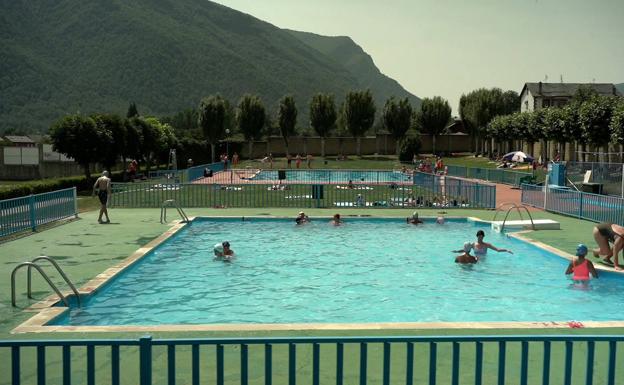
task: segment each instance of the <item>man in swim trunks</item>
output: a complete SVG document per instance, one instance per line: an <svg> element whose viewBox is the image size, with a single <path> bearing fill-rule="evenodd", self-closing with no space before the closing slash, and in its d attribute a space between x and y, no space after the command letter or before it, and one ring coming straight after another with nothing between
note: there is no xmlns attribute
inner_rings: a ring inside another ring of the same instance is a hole
<svg viewBox="0 0 624 385"><path fill-rule="evenodd" d="M98 220L99 224L106 223L110 223L110 221L107 210L108 200L112 193L111 188L111 182L108 171L103 171L102 176L97 179L93 187L93 195L97 194L101 204ZM105 215L106 221L102 221L102 216Z"/></svg>
<svg viewBox="0 0 624 385"><path fill-rule="evenodd" d="M579 244L576 251L576 255L578 258L570 263L565 273L566 275L574 273L573 277L573 281L588 282L590 278L590 273L594 278L598 278L598 275L591 261L584 259L589 249L583 244Z"/></svg>
<svg viewBox="0 0 624 385"><path fill-rule="evenodd" d="M295 221L297 225L304 224L310 222L310 220L308 216L302 211L303 212L299 212L298 216L296 217Z"/></svg>
<svg viewBox="0 0 624 385"><path fill-rule="evenodd" d="M612 263L611 258L614 257L613 265L619 271L618 256L619 252L624 248L624 227L608 222L604 222L596 225L593 230L593 236L599 248L593 250L593 253L596 258L600 258L604 254L604 262L608 264Z"/></svg>

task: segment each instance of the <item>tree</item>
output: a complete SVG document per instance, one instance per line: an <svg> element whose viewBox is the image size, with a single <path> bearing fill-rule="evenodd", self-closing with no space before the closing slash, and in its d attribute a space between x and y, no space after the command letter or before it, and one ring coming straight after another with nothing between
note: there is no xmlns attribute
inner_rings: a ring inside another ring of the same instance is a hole
<svg viewBox="0 0 624 385"><path fill-rule="evenodd" d="M89 180L90 176L89 164L98 160L99 155L106 147L110 139L105 131L98 130L96 123L92 118L79 115L68 115L53 124L50 130L50 135L54 150L74 159L79 164L83 167L85 175Z"/></svg>
<svg viewBox="0 0 624 385"><path fill-rule="evenodd" d="M201 128L205 138L210 143L211 149L211 156L212 162L215 162L215 149L216 143L225 135L225 127L227 108L225 100L219 95L212 95L201 100L198 109L198 126Z"/></svg>
<svg viewBox="0 0 624 385"><path fill-rule="evenodd" d="M399 156L400 141L405 135L411 125L413 111L410 103L407 97L397 102L394 97L392 97L386 101L383 112L383 126L390 132L396 143L396 155Z"/></svg>
<svg viewBox="0 0 624 385"><path fill-rule="evenodd" d="M349 132L357 141L357 155L361 157L361 137L373 126L376 110L372 94L369 89L366 91L352 91L346 94L343 111L344 119L346 127Z"/></svg>
<svg viewBox="0 0 624 385"><path fill-rule="evenodd" d="M297 119L298 112L293 95L287 95L282 98L279 103L278 116L278 124L281 136L283 137L287 155L289 152L289 146L288 141L289 137L294 135Z"/></svg>
<svg viewBox="0 0 624 385"><path fill-rule="evenodd" d="M177 148L178 142L173 129L169 124L160 122L156 117L149 117L145 118L145 122L151 126L150 134L151 133L155 134L155 140L153 144L153 148L151 150L150 158L157 160L157 164L164 164L168 163L170 150Z"/></svg>
<svg viewBox="0 0 624 385"><path fill-rule="evenodd" d="M613 141L621 145L624 145L624 101L620 100L614 106L609 127L611 132L611 137Z"/></svg>
<svg viewBox="0 0 624 385"><path fill-rule="evenodd" d="M99 132L106 132L105 138L111 139L106 143L106 147L101 153L100 160L106 169L111 170L120 157L122 158L125 166L125 162L127 154L127 147L126 143L127 131L125 123L118 115L110 114L100 114L91 116L95 123Z"/></svg>
<svg viewBox="0 0 624 385"><path fill-rule="evenodd" d="M578 112L578 119L582 132L582 136L585 141L590 144L599 147L606 146L609 142L611 135L610 127L611 119L616 102L616 98L607 96L596 96L582 103Z"/></svg>
<svg viewBox="0 0 624 385"><path fill-rule="evenodd" d="M259 96L246 94L239 100L237 116L238 127L243 134L245 138L249 143L249 157L251 158L253 154L253 140L259 140L262 136L262 130L265 124L265 119L266 115L265 108Z"/></svg>
<svg viewBox="0 0 624 385"><path fill-rule="evenodd" d="M126 116L127 118L138 117L139 115L138 110L135 103L133 102L129 104L128 110Z"/></svg>
<svg viewBox="0 0 624 385"><path fill-rule="evenodd" d="M459 113L465 127L469 129L470 133L475 139L474 147L477 153L486 151L482 146L481 138L487 133L487 125L495 116L508 114L518 111L520 106L519 97L514 91L508 91L504 92L499 88L488 89L480 88L460 97Z"/></svg>
<svg viewBox="0 0 624 385"><path fill-rule="evenodd" d="M431 98L423 98L420 110L416 113L415 117L416 125L420 131L426 132L432 136L433 148L433 152L435 155L435 148L437 136L438 136L443 132L451 117L451 108L446 100L438 96Z"/></svg>
<svg viewBox="0 0 624 385"><path fill-rule="evenodd" d="M319 136L321 139L321 156L325 157L325 139L331 131L336 125L337 114L333 95L329 94L320 94L320 93L313 96L310 102L310 124L314 130Z"/></svg>
<svg viewBox="0 0 624 385"><path fill-rule="evenodd" d="M161 135L156 125L150 124L147 120L140 117L135 117L128 119L128 125L127 125L129 144L132 142L133 144L137 145L132 155L137 159L144 161L146 165L146 171L149 173L153 156L160 148L161 142L160 143Z"/></svg>

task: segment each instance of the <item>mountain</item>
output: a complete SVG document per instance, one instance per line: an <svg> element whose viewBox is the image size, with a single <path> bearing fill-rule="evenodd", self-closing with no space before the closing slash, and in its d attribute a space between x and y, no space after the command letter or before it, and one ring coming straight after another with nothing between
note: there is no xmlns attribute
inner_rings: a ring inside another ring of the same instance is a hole
<svg viewBox="0 0 624 385"><path fill-rule="evenodd" d="M257 93L262 97L269 111L274 112L280 97L290 93L295 95L300 111L299 125L305 125L308 101L315 92L331 92L340 101L346 92L367 85L378 97L389 94L384 81L374 82L372 59L365 67L354 60L342 61L338 53L328 54L286 31L248 15L206 0L60 0L54 1L0 0L0 46L3 52L0 62L0 133L7 130L44 131L57 119L67 113L111 112L125 114L129 102L135 102L143 115L169 115L189 107L197 106L201 97L218 92L235 104L243 93ZM352 58L359 48L351 42Z"/></svg>
<svg viewBox="0 0 624 385"><path fill-rule="evenodd" d="M374 63L372 57L368 54L348 36L340 36L332 37L319 35L311 33L291 30L286 30L298 39L339 63L345 68L357 79L359 88L373 90L377 105L380 109L387 99L393 96L401 98L407 97L415 108L421 105L421 99L410 93L406 90L396 81L380 72Z"/></svg>

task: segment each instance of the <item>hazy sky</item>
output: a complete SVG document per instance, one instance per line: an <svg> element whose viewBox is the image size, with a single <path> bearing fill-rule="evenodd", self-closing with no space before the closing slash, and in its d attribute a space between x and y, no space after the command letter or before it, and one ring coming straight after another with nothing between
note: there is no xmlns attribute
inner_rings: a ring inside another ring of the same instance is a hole
<svg viewBox="0 0 624 385"><path fill-rule="evenodd" d="M559 82L562 74L564 82L624 82L624 0L327 0L216 0L221 4L249 14L280 27L328 35L348 35L368 53L383 73L395 79L409 91L420 97L441 96L448 99L456 115L459 96L479 87L497 87L519 91L526 81L543 81L547 74L549 82Z"/></svg>

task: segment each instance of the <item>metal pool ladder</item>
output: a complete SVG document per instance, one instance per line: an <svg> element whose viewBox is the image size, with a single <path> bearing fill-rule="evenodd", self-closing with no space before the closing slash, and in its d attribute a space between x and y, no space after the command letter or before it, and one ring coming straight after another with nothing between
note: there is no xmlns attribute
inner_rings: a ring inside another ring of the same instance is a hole
<svg viewBox="0 0 624 385"><path fill-rule="evenodd" d="M166 217L167 213L167 208L170 207L175 207L178 213L181 217L183 223L187 223L190 221L188 217L183 210L177 203L175 200L171 199L163 201L163 202L161 206L160 221L160 223L166 223L167 221Z"/></svg>
<svg viewBox="0 0 624 385"><path fill-rule="evenodd" d="M50 279L43 269L36 262L40 260L45 260L50 262L68 285L74 294L77 300L79 306L81 306L81 299L78 291L71 281L58 264L58 263L51 258L46 256L40 256L29 262L25 262L21 263L13 269L11 276L11 292L12 306L16 308L15 283L15 277L18 270L27 265L27 296L32 299L31 278L31 271L34 267L64 303L65 305L69 307L69 303L66 297L62 294L58 288Z"/></svg>
<svg viewBox="0 0 624 385"><path fill-rule="evenodd" d="M535 230L535 225L532 217L528 209L525 205L518 205L515 203L501 203L497 209L492 222L495 221L498 214L504 206L510 206L507 211L501 226L500 232L502 233L504 230L505 224L511 211L513 211L515 208L519 215L521 220L524 220L522 213L520 209L524 209L526 212L531 222L531 226L532 230Z"/></svg>

